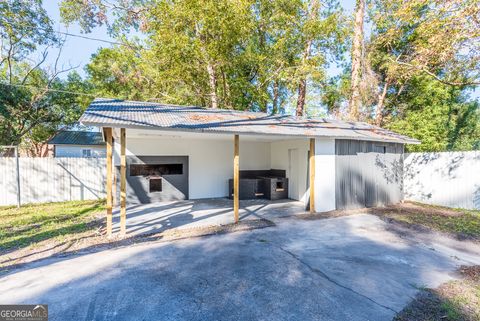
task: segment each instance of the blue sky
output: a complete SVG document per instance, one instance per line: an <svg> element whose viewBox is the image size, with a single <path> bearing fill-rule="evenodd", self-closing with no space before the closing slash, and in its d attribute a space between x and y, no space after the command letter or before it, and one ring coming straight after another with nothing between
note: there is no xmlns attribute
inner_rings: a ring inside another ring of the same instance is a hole
<svg viewBox="0 0 480 321"><path fill-rule="evenodd" d="M89 61L92 54L96 52L99 48L110 46L106 43L75 37L67 37L59 60L65 67L72 66L80 66L76 69L80 74L84 75L83 69ZM67 27L60 23L59 1L44 0L43 6L47 11L49 15L55 22L55 30L80 35L81 33L80 29L77 24ZM108 34L106 28L95 28L92 33L84 35L89 37L115 41ZM47 63L52 64L57 56L57 51L52 51L49 55Z"/></svg>

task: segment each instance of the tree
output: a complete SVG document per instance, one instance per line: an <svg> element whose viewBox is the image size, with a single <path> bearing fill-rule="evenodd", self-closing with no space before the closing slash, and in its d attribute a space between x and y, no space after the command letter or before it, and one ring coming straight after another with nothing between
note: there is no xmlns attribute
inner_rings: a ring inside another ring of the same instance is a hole
<svg viewBox="0 0 480 321"><path fill-rule="evenodd" d="M30 74L27 84L20 86L0 83L0 145L17 145L22 143L37 144L44 142L45 136L53 135L59 128L74 124L78 119L92 97L86 98L70 92L88 91L78 74L73 73L65 80L56 79L52 80L48 77L46 72L38 68ZM25 67L29 70L32 67Z"/></svg>
<svg viewBox="0 0 480 321"><path fill-rule="evenodd" d="M372 38L369 47L369 60L373 68L377 72L380 85L375 121L377 125L382 125L383 120L386 115L385 104L389 91L394 87L402 88L402 84L407 84L409 80L417 76L426 75L433 81L437 81L448 85L461 88L480 84L480 0L458 0L447 1L433 0L418 0L406 1L396 0L394 1L376 1L371 14L373 25Z"/></svg>
<svg viewBox="0 0 480 321"><path fill-rule="evenodd" d="M300 30L300 37L303 50L299 59L297 71L298 75L298 95L296 107L296 116L304 116L305 99L307 94L307 84L308 80L320 83L326 79L325 70L327 63L327 57L330 55L340 55L343 49L343 42L345 37L344 20L338 9L338 3L329 1L323 1L313 0L306 4L304 21Z"/></svg>
<svg viewBox="0 0 480 321"><path fill-rule="evenodd" d="M464 91L431 79L427 74L411 79L402 92L394 101L395 109L388 118L387 127L395 131L421 140L422 144L407 146L408 151L435 151L480 149L480 104L476 101L472 101Z"/></svg>
<svg viewBox="0 0 480 321"><path fill-rule="evenodd" d="M358 120L359 116L359 111L361 103L361 87L360 89L362 78L361 70L364 63L364 55L363 51L364 43L364 28L365 4L366 0L357 0L356 3L353 40L351 55L351 90L349 104L349 115L351 120Z"/></svg>
<svg viewBox="0 0 480 321"><path fill-rule="evenodd" d="M333 55L343 48L344 29L342 28L343 18L335 0L290 1L278 0L273 1L261 0L215 0L143 1L123 1L120 7L105 1L95 0L80 1L66 0L62 2L62 15L66 22L79 21L87 32L100 24L107 24L117 37L119 31L134 27L142 31L145 35L141 51L124 56L105 51L95 57L90 69L99 78L104 71L104 79L111 79L112 72L105 68L100 68L102 59L118 59L118 65L129 72L135 70L148 85L141 86L133 85L139 77L133 77L131 85L120 83L120 87L133 86L140 89L139 96L182 104L195 104L212 107L279 111L289 95L298 91L298 110L303 112L308 82L318 82L324 79L328 55ZM107 9L117 17L112 21L108 20ZM140 66L126 64L141 61ZM137 19L129 19L133 14ZM126 50L114 48L122 52Z"/></svg>
<svg viewBox="0 0 480 321"><path fill-rule="evenodd" d="M296 116L303 116L304 112L304 108L305 102L307 82L306 76L304 76L299 79L298 90L298 94L296 110ZM309 33L305 35L305 39L304 50L302 54L302 65L304 65L309 58L311 54L312 49L312 45L315 38L315 32L312 32L307 26L304 31ZM319 12L320 2L317 0L312 0L311 3L310 8L307 8L307 20L304 24L313 24L319 20Z"/></svg>
<svg viewBox="0 0 480 321"><path fill-rule="evenodd" d="M48 105L44 108L49 110L50 117L46 120L39 123L23 136L20 146L26 151L29 156L47 156L47 142L57 133L59 129L63 129L78 125L78 119L92 100L93 96L89 94L93 91L91 84L85 81L77 72L73 71L68 74L65 80L57 79L51 87L52 91L48 93L44 99L48 98Z"/></svg>
<svg viewBox="0 0 480 321"><path fill-rule="evenodd" d="M48 69L44 65L50 48L54 46L58 47L60 55L62 41L56 37L52 27L52 22L47 15L40 0L29 1L5 1L0 4L0 131L0 144L7 145L16 145L26 141L33 142L38 142L45 137L46 132L52 132L59 127L77 121L81 111L80 107L85 105L86 101L67 92L71 86L78 86L82 81L77 74L72 74L65 80L61 80L57 77L63 73L68 72L73 68L61 68L58 64L58 56L55 64ZM32 53L43 48L41 58L36 61L31 60Z"/></svg>
<svg viewBox="0 0 480 321"><path fill-rule="evenodd" d="M115 46L111 48L101 48L92 56L90 62L86 67L86 71L88 75L89 82L94 89L95 94L101 97L111 97L135 100L147 100L152 96L149 87L153 81L145 69L145 65L139 55L129 47L121 46Z"/></svg>
<svg viewBox="0 0 480 321"><path fill-rule="evenodd" d="M185 94L193 94L205 102L210 107L214 108L232 106L231 91L239 91L238 97L242 97L250 85L243 80L255 78L255 71L249 63L249 56L256 53L249 52L248 36L253 30L253 22L249 13L252 2L248 0L236 1L221 0L195 1L184 0L175 2L159 1L148 12L149 23L147 29L150 34L148 43L150 49L146 56L151 61L161 68L161 73L167 75L169 82L175 82L179 88L187 87ZM162 57L159 62L157 57Z"/></svg>
<svg viewBox="0 0 480 321"><path fill-rule="evenodd" d="M362 106L356 119L365 120L421 140L423 144L406 147L412 151L467 150L480 148L479 137L479 103L468 96L469 90L478 83L479 41L479 0L467 1L379 1L371 1L367 8L371 25L371 33L365 42L365 58L361 67L361 81L359 87L359 100ZM328 81L323 89L323 102L333 114L344 113L343 107L352 97L352 91L346 88L352 88L352 65L345 69L343 74Z"/></svg>
<svg viewBox="0 0 480 321"><path fill-rule="evenodd" d="M11 84L15 75L15 64L27 60L29 55L38 49L39 46L53 46L59 44L59 40L53 31L52 22L43 8L41 0L22 1L8 0L0 3L0 70L2 71L3 81L7 81ZM48 51L44 50L40 61L32 65L30 69L26 70L22 78L18 79L23 85L27 80L28 76L38 68L45 61Z"/></svg>

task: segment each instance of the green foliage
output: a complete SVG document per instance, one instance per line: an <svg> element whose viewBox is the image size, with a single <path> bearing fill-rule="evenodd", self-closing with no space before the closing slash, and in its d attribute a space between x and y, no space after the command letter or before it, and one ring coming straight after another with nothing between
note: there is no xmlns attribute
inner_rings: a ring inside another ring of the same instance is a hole
<svg viewBox="0 0 480 321"><path fill-rule="evenodd" d="M404 80L421 74L428 75L437 80L453 85L480 84L480 44L478 40L480 36L480 0L459 0L443 1L437 0L383 1L377 0L371 14L374 25L374 31L371 45L375 48L374 52L374 63L387 74L387 77Z"/></svg>
<svg viewBox="0 0 480 321"><path fill-rule="evenodd" d="M144 34L136 49L125 46L99 50L88 67L89 75L101 94L109 96L119 95L129 99L159 100L170 103L215 106L226 108L278 111L284 109L291 96L296 94L298 80L305 78L312 84L318 84L326 79L327 57L336 55L344 50L346 34L344 17L336 0L323 0L316 10L311 1L303 0L288 1L284 0L234 0L124 1L122 9L112 7L113 21L105 15L109 3L98 0L79 1L66 0L61 3L62 18L68 22L78 21L86 32L103 23L111 26L112 34L119 35L119 31L126 30L130 27L139 28ZM312 44L311 54L305 56L304 49L309 40ZM317 19L311 19L309 12L315 10ZM133 14L137 19L131 19Z"/></svg>
<svg viewBox="0 0 480 321"><path fill-rule="evenodd" d="M44 71L39 68L31 72L25 87L14 86L0 82L0 145L14 145L22 143L29 145L43 142L60 128L76 123L91 99L61 91L87 92L89 89L78 74L74 73L70 74L66 80L55 79L51 82ZM32 68L26 64L14 67L21 75ZM16 83L17 76L13 76L13 82Z"/></svg>
<svg viewBox="0 0 480 321"><path fill-rule="evenodd" d="M21 144L28 147L45 141L59 128L70 125L77 121L90 100L83 96L68 92L88 92L91 88L81 78L77 73L70 73L64 81L57 77L62 71L53 66L48 68L42 66L48 53L46 50L51 46L61 46L61 41L56 37L51 20L42 6L42 1L38 0L21 1L9 0L0 3L0 74L0 145ZM45 47L42 57L38 62L31 62L31 54Z"/></svg>
<svg viewBox="0 0 480 321"><path fill-rule="evenodd" d="M337 115L342 112L342 105L347 99L349 94L350 88L350 79L349 77L350 73L349 69L338 76L332 77L330 78L324 83L321 97L322 103L327 109L330 114Z"/></svg>
<svg viewBox="0 0 480 321"><path fill-rule="evenodd" d="M125 0L119 1L89 0L62 0L59 6L62 22L68 25L76 21L85 32L90 32L93 28L106 25L110 32L114 35L118 36L127 31L131 27L137 29L141 28L144 21L142 13L146 11L145 5L152 0ZM114 19L110 22L109 17Z"/></svg>
<svg viewBox="0 0 480 321"><path fill-rule="evenodd" d="M457 150L471 150L480 148L480 107L478 101L471 101L464 91L432 80L425 76L412 79L403 89L401 93L396 92L390 99L389 107L391 116L387 120L387 127L392 130L423 141L421 145L411 145L407 146L408 151L434 151Z"/></svg>
<svg viewBox="0 0 480 321"><path fill-rule="evenodd" d="M467 150L480 148L479 115L478 101L472 100L468 97L468 89L480 80L479 30L480 0L459 1L416 0L408 1L396 0L390 1L376 0L371 2L369 13L372 25L371 37L366 47L366 59L363 83L375 85L364 89L364 110L366 119L398 132L422 140L422 145L406 147L411 151L428 151Z"/></svg>
<svg viewBox="0 0 480 321"><path fill-rule="evenodd" d="M70 125L77 119L91 97L48 91L40 88L93 93L98 96L237 109L288 112L296 105L300 83L307 83L307 116L348 115L346 103L350 94L350 71L347 65L343 74L333 78L328 78L327 69L330 62L345 63L344 53L348 51L349 23L336 0L126 0L122 1L88 0L62 0L60 6L62 19L67 24L77 22L86 32L105 24L112 35L125 44L97 50L86 69L89 80L83 80L76 74L72 74L64 81L47 74L46 69L24 62L27 55L45 45L55 45L59 43L40 0L20 1L9 0L0 3L0 35L4 43L0 65L0 82L11 84L0 87L0 125L1 143L36 143L43 140L60 127ZM363 106L361 119L422 140L421 146L407 146L412 151L468 150L480 148L479 103L468 97L468 90L478 81L480 66L479 30L480 0L431 0L393 1L373 0L368 7L372 33L365 45L361 90ZM131 39L128 32L133 28L142 34L139 38ZM14 53L5 59L10 47ZM13 83L28 87L15 87Z"/></svg>
<svg viewBox="0 0 480 321"><path fill-rule="evenodd" d="M91 96L78 95L73 93L88 93L92 91L91 84L83 79L77 72L70 72L65 80L56 79L51 85L51 89L59 91L46 92L42 100L47 102L42 108L46 118L43 119L34 126L22 137L21 144L23 148L31 150L33 155L36 155L35 148L41 146L49 139L60 129L72 126L77 123L80 116L92 100Z"/></svg>
<svg viewBox="0 0 480 321"><path fill-rule="evenodd" d="M10 57L18 60L22 59L42 45L52 45L59 42L53 30L52 22L42 5L42 0L29 0L25 1L13 0L4 0L0 2L0 37L2 40L2 46L0 46L1 55L0 66L9 55L5 52L10 50L14 46L16 50Z"/></svg>
<svg viewBox="0 0 480 321"><path fill-rule="evenodd" d="M122 46L117 46L110 48L103 48L93 55L86 69L89 76L89 81L95 90L96 95L103 97L113 97L134 100L148 100L149 96L148 88L149 80L141 75L146 74L146 72L141 70L145 67L141 59L129 48Z"/></svg>
<svg viewBox="0 0 480 321"><path fill-rule="evenodd" d="M60 8L60 12L63 22L68 25L70 23L75 21L79 23L83 30L90 32L94 27L103 25L106 21L106 13L107 7L100 1L91 1L69 0L65 0L61 2Z"/></svg>

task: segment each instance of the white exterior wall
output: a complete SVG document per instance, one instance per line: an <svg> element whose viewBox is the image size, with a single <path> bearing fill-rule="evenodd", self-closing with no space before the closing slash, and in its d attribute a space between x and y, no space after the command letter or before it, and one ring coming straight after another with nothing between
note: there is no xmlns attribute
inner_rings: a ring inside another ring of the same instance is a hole
<svg viewBox="0 0 480 321"><path fill-rule="evenodd" d="M127 155L144 156L189 156L189 199L224 197L228 196L228 180L233 177L233 135L197 134L186 134L170 135L164 133L150 134L141 134L145 132L127 130ZM285 170L289 181L289 198L307 203L309 198L308 173L308 160L309 142L308 138L282 140L278 138L267 141L257 141L251 137L240 135L240 170L261 170L276 169ZM335 139L316 139L316 208L317 212L335 210ZM119 165L119 156L120 146L117 132L115 143L115 165ZM291 152L297 155L292 162Z"/></svg>
<svg viewBox="0 0 480 321"><path fill-rule="evenodd" d="M127 129L127 155L146 156L189 156L189 199L224 197L228 196L228 180L233 178L233 150L234 142L232 134L230 139L202 139L196 138L160 136L154 137L129 137ZM265 142L243 141L240 136L240 170L259 169L270 169L270 150L269 143ZM119 153L120 149L119 140L115 140L115 164L119 166Z"/></svg>
<svg viewBox="0 0 480 321"><path fill-rule="evenodd" d="M91 149L91 157L102 158L106 157L106 147L101 147L89 145L55 145L55 157L83 157L83 149Z"/></svg>
<svg viewBox="0 0 480 321"><path fill-rule="evenodd" d="M289 190L292 191L292 185L296 183L294 181L296 178L298 184L297 193L290 193L290 198L302 201L307 204L309 197L308 167L309 165L308 155L309 149L309 139L304 139L280 141L271 143L271 168L276 169L283 169L287 171L287 176L289 179ZM335 139L316 139L315 174L315 206L317 212L322 212L336 209L335 198ZM289 150L296 150L298 154L297 165L297 169L298 177L294 177L291 172L295 171L291 169L290 161Z"/></svg>
<svg viewBox="0 0 480 321"><path fill-rule="evenodd" d="M305 203L308 201L308 162L309 140L305 138L306 139L301 139L277 141L270 143L271 159L270 168L277 169L286 170L287 178L289 178L289 198L302 201ZM296 162L290 166L289 154L289 150L297 153L298 157ZM292 188L294 184L298 184L297 192ZM298 177L293 177L292 172L298 172ZM296 166L296 168L292 168L292 166Z"/></svg>
<svg viewBox="0 0 480 321"><path fill-rule="evenodd" d="M330 211L336 209L335 190L335 139L316 139L315 148L315 211L320 212Z"/></svg>

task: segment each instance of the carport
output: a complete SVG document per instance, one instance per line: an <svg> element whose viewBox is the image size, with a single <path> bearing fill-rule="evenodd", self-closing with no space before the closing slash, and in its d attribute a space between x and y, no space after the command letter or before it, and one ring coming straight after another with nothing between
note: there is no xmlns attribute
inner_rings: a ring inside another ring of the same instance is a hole
<svg viewBox="0 0 480 321"><path fill-rule="evenodd" d="M314 157L309 157L311 149L315 149L315 138L293 139L286 137L197 133L179 133L174 136L157 130L103 128L107 144L107 235L116 232L132 235L163 231L167 228L186 228L228 224L253 219L278 217L315 211L315 203L310 201L314 194L314 187L309 184L315 181ZM289 179L288 197L276 200L264 198L263 192L254 199L245 199L245 193L240 193L240 183L249 172L271 172L266 168L280 168ZM163 162L184 165L182 171L174 175L149 176L144 185L138 184L138 177L131 174L137 170L137 164L158 164ZM153 180L160 180L162 192L149 192ZM186 177L187 183L175 181L180 176ZM272 152L280 161L270 161ZM117 211L114 205L115 199L120 199ZM115 220L110 224L110 215L115 215ZM179 148L185 144L189 144L188 148ZM168 199L158 198L168 194Z"/></svg>
<svg viewBox="0 0 480 321"><path fill-rule="evenodd" d="M419 142L414 140L366 123L348 122L318 118L302 118L285 115L270 115L263 113L201 108L192 106L179 106L154 103L99 99L95 99L80 119L81 124L102 128L107 146L107 175L106 186L107 208L107 234L112 236L112 214L115 199L120 198L119 225L118 231L124 236L127 231L127 202L129 214L133 210L133 206L151 208L160 207L164 201L194 201L193 205L203 199L224 199L215 203L209 203L213 212L224 202L231 205L226 211L236 224L242 217L240 210L240 199L245 196L245 187L240 188L242 180L274 179L271 185L275 192L282 191L281 198L294 200L301 203L300 211L321 212L354 206L376 205L377 199L382 200L382 204L401 201L401 175L396 170L402 162L403 144ZM252 188L250 198L268 204L273 198L272 193L260 192ZM371 195L385 195L366 202L371 197L357 197L363 191L365 186ZM158 209L155 213L161 217L168 214ZM361 165L359 160L366 160L368 166ZM368 157L360 157L367 152ZM176 180L171 175L177 175Z"/></svg>

